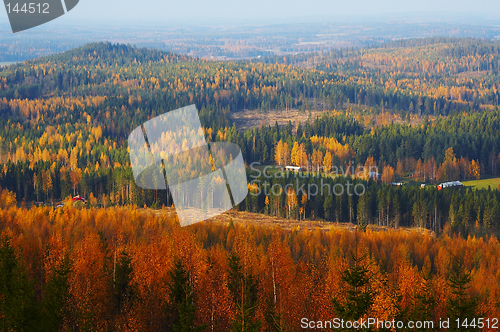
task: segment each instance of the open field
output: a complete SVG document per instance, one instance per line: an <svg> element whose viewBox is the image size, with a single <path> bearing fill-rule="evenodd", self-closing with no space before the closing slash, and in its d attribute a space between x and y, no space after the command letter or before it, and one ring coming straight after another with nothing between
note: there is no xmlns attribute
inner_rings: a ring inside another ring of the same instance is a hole
<svg viewBox="0 0 500 332"><path fill-rule="evenodd" d="M500 183L500 177L496 177L498 178L490 178L478 180L466 181L462 182L465 187L472 187L475 189L488 189L488 186L492 187L490 188L495 190Z"/></svg>
<svg viewBox="0 0 500 332"><path fill-rule="evenodd" d="M246 130L254 128L258 128L264 125L274 125L277 121L279 125L286 125L290 120L295 128L300 123L304 123L308 121L308 119L314 120L318 116L327 112L314 110L312 111L300 111L296 109L291 110L272 110L264 112L263 110L245 110L231 114L231 117L236 124L238 130Z"/></svg>
<svg viewBox="0 0 500 332"><path fill-rule="evenodd" d="M357 225L350 223L345 223L329 222L318 220L302 220L290 219L259 213L255 213L244 211L238 211L233 209L210 219L207 222L213 221L225 224L229 224L230 222L243 224L250 223L272 227L279 226L286 230L303 230L307 229L311 231L319 229L325 232L334 229L343 229L353 231L357 228ZM435 237L435 233L426 229L411 227L399 227L399 230L409 233L416 232L414 233L425 234ZM372 225L367 225L366 229L371 231L380 232L394 230L394 228L384 226ZM174 217L176 213L174 208L164 207L163 209L157 210L156 215L164 214L170 217Z"/></svg>

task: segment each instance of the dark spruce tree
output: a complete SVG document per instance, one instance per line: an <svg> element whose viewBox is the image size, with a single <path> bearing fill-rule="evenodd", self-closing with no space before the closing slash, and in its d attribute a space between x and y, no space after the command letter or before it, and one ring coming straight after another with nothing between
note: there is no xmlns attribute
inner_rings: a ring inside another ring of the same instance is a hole
<svg viewBox="0 0 500 332"><path fill-rule="evenodd" d="M233 252L229 258L229 273L228 288L231 293L236 309L236 315L232 325L232 332L253 332L260 331L261 322L255 319L254 315L258 304L257 293L258 295L258 281L247 271L245 271L240 262L240 258L235 254Z"/></svg>
<svg viewBox="0 0 500 332"><path fill-rule="evenodd" d="M450 320L450 331L460 331L464 330L471 331L479 331L477 317L483 317L478 311L478 298L470 295L467 290L471 287L469 284L472 279L472 272L466 268L463 256L458 257L454 256L450 265L450 270L447 278L448 284L451 289L451 295L446 304L447 314Z"/></svg>
<svg viewBox="0 0 500 332"><path fill-rule="evenodd" d="M267 308L265 316L265 319L268 326L268 331L273 332L284 332L289 330L288 326L283 318L283 316L280 312L279 308L276 308L276 304L270 296L267 301Z"/></svg>
<svg viewBox="0 0 500 332"><path fill-rule="evenodd" d="M180 260L176 260L173 270L169 273L172 279L172 283L169 287L171 292L170 295L170 302L169 311L172 321L172 330L175 332L197 332L204 331L207 327L204 325L195 325L195 310L196 310L193 299L193 290L188 273Z"/></svg>
<svg viewBox="0 0 500 332"><path fill-rule="evenodd" d="M34 331L38 330L38 325L39 313L36 304L33 283L28 278L24 269L21 265L10 243L10 238L5 237L1 240L0 253L0 298L2 299L0 303L0 311L2 314L0 321L0 331Z"/></svg>
<svg viewBox="0 0 500 332"><path fill-rule="evenodd" d="M131 263L131 259L127 253L123 251L117 259L115 252L114 261L113 278L113 282L115 305L115 314L118 315L124 310L131 305L135 294L134 289L131 284L131 281L133 269Z"/></svg>
<svg viewBox="0 0 500 332"><path fill-rule="evenodd" d="M423 275L423 282L422 287L420 291L413 300L413 309L410 315L410 320L417 321L429 321L433 320L433 314L437 304L437 301L434 295L434 290L432 286L432 282L431 275ZM429 327L418 329L417 327L414 331L429 331Z"/></svg>
<svg viewBox="0 0 500 332"><path fill-rule="evenodd" d="M367 256L367 252L359 256L358 249L358 230L356 230L355 239L355 246L354 251L350 251L350 255L353 262L351 265L341 272L341 278L345 283L347 287L344 300L340 300L336 297L332 299L334 309L338 317L346 321L356 321L363 317L369 310L373 303L374 293L370 286L372 276L368 268L370 266L363 263Z"/></svg>
<svg viewBox="0 0 500 332"><path fill-rule="evenodd" d="M60 330L62 326L64 318L68 313L66 310L65 304L68 298L69 286L69 276L71 269L71 263L68 257L65 257L61 265L53 269L52 273L48 277L44 293L42 299L42 313L40 329L47 332Z"/></svg>

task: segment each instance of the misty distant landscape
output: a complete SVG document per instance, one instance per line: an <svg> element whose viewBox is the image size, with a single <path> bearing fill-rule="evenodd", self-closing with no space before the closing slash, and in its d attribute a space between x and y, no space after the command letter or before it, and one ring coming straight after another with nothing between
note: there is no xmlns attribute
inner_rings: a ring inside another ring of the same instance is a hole
<svg viewBox="0 0 500 332"><path fill-rule="evenodd" d="M4 33L0 34L0 62L20 61L61 52L92 42L106 41L175 52L195 57L211 59L245 59L277 55L288 55L298 53L319 52L348 47L368 47L395 40L440 36L494 39L500 38L500 27L499 22L487 20L473 24L462 24L458 18L447 20L445 16L440 19L428 19L416 17L410 17L406 19L393 19L389 16L382 17L368 17L363 20L347 20L336 23L323 19L318 22L259 24L246 23L242 25L230 24L221 24L203 25L195 22L191 25L173 26L167 22L164 27L144 24L124 23L117 25L103 25L79 26L78 22L55 33L59 26L55 23L49 27L43 26L14 35L8 33L7 22L2 23Z"/></svg>

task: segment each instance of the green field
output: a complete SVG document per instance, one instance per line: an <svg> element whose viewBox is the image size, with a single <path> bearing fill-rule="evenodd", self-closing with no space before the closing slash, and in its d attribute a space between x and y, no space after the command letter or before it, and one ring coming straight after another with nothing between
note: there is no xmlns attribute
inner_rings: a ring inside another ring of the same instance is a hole
<svg viewBox="0 0 500 332"><path fill-rule="evenodd" d="M490 178L478 180L466 181L462 182L465 187L472 187L475 189L487 189L490 185L491 189L495 189L498 187L496 186L500 184L500 177L496 177L498 178Z"/></svg>

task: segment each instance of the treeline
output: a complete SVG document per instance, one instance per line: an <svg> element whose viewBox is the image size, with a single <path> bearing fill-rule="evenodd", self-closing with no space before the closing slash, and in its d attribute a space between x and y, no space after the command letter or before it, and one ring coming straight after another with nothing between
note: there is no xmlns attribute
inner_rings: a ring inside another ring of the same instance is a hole
<svg viewBox="0 0 500 332"><path fill-rule="evenodd" d="M487 111L466 116L458 115L445 118L440 118L431 122L426 119L418 126L391 124L374 128L364 128L354 117L325 115L296 128L290 124L282 127L274 126L263 127L249 130L244 133L233 142L238 143L243 148L245 160L249 163L254 160L265 164L272 163L277 144L280 140L288 145L291 150L295 142L303 144L308 155L312 155L315 148L325 155L328 150L323 146L315 146L311 138L315 136L335 139L340 143L347 146L352 152L352 165L364 165L367 159L372 157L382 171L383 165L389 165L396 169L398 161L403 161L407 158L414 159L414 164L420 159L424 163L433 158L438 166L444 162L446 152L451 146L457 158L466 157L471 161L476 159L481 165L481 173L495 175L499 173L500 135L500 116L498 111ZM342 160L337 158L332 165L344 166L350 161ZM411 172L415 170L414 166Z"/></svg>
<svg viewBox="0 0 500 332"><path fill-rule="evenodd" d="M382 116L395 109L395 103L414 105L413 112L431 114L437 105L452 105L469 107L471 103L444 95L435 98L424 94L390 93L395 99L387 99L389 89L370 82L359 89L360 81L352 70L349 74L324 70L308 70L286 64L271 64L244 62L218 62L199 60L175 54L106 43L90 44L69 52L0 69L0 186L15 192L19 204L31 205L33 201L54 204L70 195L80 194L92 199L94 205L119 205L132 203L142 206L166 207L172 204L168 192L148 191L138 188L133 181L126 142L130 131L154 116L193 103L197 105L207 141L226 141L238 144L248 165L254 162L288 165L288 159L276 159L279 142L292 154L300 150L299 158L289 158L291 163L311 169L327 165L339 167L366 165L377 166L387 183L400 177L411 176L428 183L451 180L460 180L498 174L500 170L499 119L497 108L474 113L459 113L446 117L424 117L421 125L389 124L378 126L373 121L373 114L351 111L332 111L302 125L265 126L240 133L229 117L232 111L250 108L260 108L264 111L275 108L284 113L295 107L303 110L323 108L331 109L346 103L362 105L373 97ZM426 46L436 48L417 50L404 47L392 55L382 50L357 51L351 50L339 51L337 58L364 57L359 60L401 68L403 74L423 70L433 75L447 76L438 62L422 63L405 55L417 52L416 58L433 55L455 46L436 42ZM336 203L330 202L326 210L322 203L312 212L307 210L301 214L311 218L346 221L345 210L333 218ZM407 197L412 206L403 210L395 209L398 215L406 216L397 222L413 226L413 206L420 192L410 190ZM418 223L437 230L443 229L451 207L449 201L439 217L434 216L434 228L430 222ZM457 45L471 45L489 47L485 41L457 40ZM472 218L483 224L485 205ZM376 201L369 213L374 223L379 209ZM247 209L263 211L263 200ZM475 89L479 81L469 81L468 89ZM467 222L462 232L471 232L471 223ZM496 85L481 85L494 92ZM432 205L430 197L426 205L428 211ZM33 89L33 98L24 95ZM350 216L349 221L356 220L356 213ZM461 207L457 204L453 206L454 213ZM478 90L476 96L487 96ZM498 225L494 216L491 225ZM493 204L486 203L493 212Z"/></svg>
<svg viewBox="0 0 500 332"><path fill-rule="evenodd" d="M134 48L129 46L102 43L87 45L69 52L36 60L2 69L4 80L0 96L9 99L32 99L64 94L85 96L94 95L144 97L155 89L155 100L168 100L172 103L196 103L199 108L215 105L219 108L229 107L233 111L247 108L278 109L298 108L304 110L341 108L345 105L356 104L403 113L445 115L462 110L469 111L480 110L481 105L498 105L498 88L494 80L483 78L473 81L465 76L456 81L452 74L477 69L477 64L486 61L484 65L496 67L496 52L477 60L463 56L458 64L445 60L443 55L427 64L426 57L433 57L435 52L451 47L445 43L437 50L423 50L414 55L412 49L404 49L412 54L412 60L408 60L407 54L390 54L343 50L327 55L320 55L326 59L316 61L313 67L319 70L305 70L287 63L218 62L199 60L167 52ZM452 73L442 69L441 65L455 66ZM391 69L382 71L376 69L379 65ZM415 79L415 72L419 72L420 79ZM423 84L424 79L431 79L430 83ZM355 55L345 57L343 53ZM157 112L160 108L153 105Z"/></svg>
<svg viewBox="0 0 500 332"><path fill-rule="evenodd" d="M433 186L424 189L416 186L394 186L378 183L372 179L366 180L350 177L353 171L347 168L340 170L348 173L348 177L340 176L334 178L318 174L297 174L293 172L277 172L265 174L257 169L249 173L250 193L240 207L248 211L268 214L296 220L309 219L323 220L331 222L350 223L362 226L371 225L385 226L393 228L404 227L413 227L429 229L437 233L450 232L467 237L468 235L481 236L489 234L500 234L500 192L494 188L487 190L481 190L449 188L438 190ZM355 168L355 173L364 171Z"/></svg>
<svg viewBox="0 0 500 332"><path fill-rule="evenodd" d="M393 112L445 115L452 114L459 110L480 111L484 105L498 105L498 79L500 64L499 45L498 41L464 38L433 37L427 38L393 41L364 49L344 49L327 52L303 54L294 56L271 58L278 63L286 63L327 72L333 72L352 84L356 90L352 93L345 93L350 102L363 107L373 107L377 110L390 108Z"/></svg>
<svg viewBox="0 0 500 332"><path fill-rule="evenodd" d="M470 38L448 37L438 36L436 37L405 39L391 41L372 46L373 49L382 48L398 48L421 47L439 44L452 44L456 46L452 49L459 50L451 56L459 57L466 55L485 55L491 53L498 53L500 45L496 40L492 40L477 38ZM445 56L451 54L444 54Z"/></svg>
<svg viewBox="0 0 500 332"><path fill-rule="evenodd" d="M3 190L0 194L0 296L1 327L6 330L75 331L99 330L104 331L187 331L300 331L304 316L309 321L330 320L336 317L349 320L372 317L382 320L430 320L436 324L428 330L438 331L438 319L450 318L450 330L463 330L464 326L456 327L456 318L467 319L468 329L479 330L477 317L489 318L490 329L498 315L499 284L495 281L499 243L495 237L479 238L442 237L436 238L424 232L391 231L379 232L336 228L326 229L292 229L237 222L222 223L215 221L180 228L172 210L140 210L133 206L102 209L78 209L72 205L57 209L47 207L27 209L16 207L15 197Z"/></svg>
<svg viewBox="0 0 500 332"><path fill-rule="evenodd" d="M243 156L249 167L254 161L263 164L297 165L322 174L341 169L345 171L360 166L375 167L385 183L389 183L403 177L412 176L418 181L436 184L443 181L471 179L498 174L500 165L497 146L500 123L497 112L492 111L466 116L455 116L424 123L420 126L390 125L367 130L351 117L326 115L302 126L272 126L240 132L234 126L216 130L205 128L207 141L224 141L236 143L242 148ZM45 132L38 126L32 130L8 122L0 133L0 148L3 164L0 174L0 185L16 193L19 204L31 205L32 201L54 203L71 195L80 194L87 198L95 205L121 205L130 203L156 207L173 204L168 192L139 189L133 179L126 147L123 140L116 142L112 130L94 126L90 120L84 124L46 127ZM484 229L495 231L498 225L495 191L452 191L461 193L452 205L453 198L448 198L439 206L426 189L425 203L421 202L421 188L389 189L382 184L370 183L368 187L367 223L377 223L391 226L398 225L426 227L441 232L447 221L454 225L452 229L463 234L475 232L477 222L479 233ZM346 205L350 198L344 197L341 203L336 202L337 198L314 197L315 205L309 203L300 214L300 196L295 204L293 218L303 217L345 222L357 222L357 200ZM265 197L261 196L257 202L249 201L241 208L262 212L266 210ZM271 204L281 204L281 209L269 210L285 217L285 192L277 198L271 198ZM473 212L463 212L465 201L480 202ZM400 189L405 192L404 206L397 202ZM385 194L378 194L378 190L390 190L390 196L384 204ZM418 200L423 208L413 208ZM459 217L450 222L455 215ZM419 215L414 209L420 209Z"/></svg>

